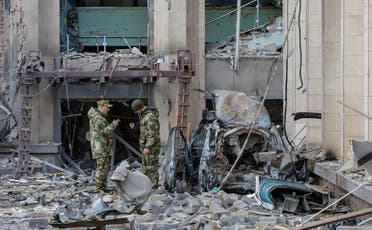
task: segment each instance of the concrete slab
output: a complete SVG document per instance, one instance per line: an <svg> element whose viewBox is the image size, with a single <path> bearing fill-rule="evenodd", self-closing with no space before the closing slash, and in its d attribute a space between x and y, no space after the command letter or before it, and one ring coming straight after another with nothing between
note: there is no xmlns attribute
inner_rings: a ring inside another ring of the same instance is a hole
<svg viewBox="0 0 372 230"><path fill-rule="evenodd" d="M363 183L366 178L360 178L357 180L351 177L347 173L345 174L337 173L337 169L341 168L341 164L337 162L317 162L313 168L313 172L317 175L348 192L354 189L358 186ZM372 185L366 185L352 193L355 196L372 205Z"/></svg>

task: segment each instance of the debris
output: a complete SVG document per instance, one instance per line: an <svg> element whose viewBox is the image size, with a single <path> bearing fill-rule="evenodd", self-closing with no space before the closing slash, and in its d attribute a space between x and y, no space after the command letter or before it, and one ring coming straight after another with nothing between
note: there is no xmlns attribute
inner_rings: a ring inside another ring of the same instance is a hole
<svg viewBox="0 0 372 230"><path fill-rule="evenodd" d="M269 152L260 152L259 155L259 161L262 162L269 162L273 161L277 159L277 153L273 151Z"/></svg>
<svg viewBox="0 0 372 230"><path fill-rule="evenodd" d="M32 156L30 156L30 158L31 160L36 162L39 163L45 164L47 166L57 170L61 172L64 172L70 176L73 176L74 174L74 173L62 168L48 162L44 161Z"/></svg>
<svg viewBox="0 0 372 230"><path fill-rule="evenodd" d="M116 139L124 145L136 155L139 157L141 157L142 156L140 152L133 147L127 142L122 138L119 136L115 134Z"/></svg>
<svg viewBox="0 0 372 230"><path fill-rule="evenodd" d="M38 202L35 197L31 196L30 196L26 198L26 200L20 202L21 205L27 205L38 204Z"/></svg>
<svg viewBox="0 0 372 230"><path fill-rule="evenodd" d="M349 213L341 215L339 215L329 218L324 219L317 221L301 226L292 229L296 230L300 230L316 228L317 227L326 225L344 220L345 220L362 216L370 214L372 214L372 208L369 208L365 209Z"/></svg>
<svg viewBox="0 0 372 230"><path fill-rule="evenodd" d="M240 57L255 56L276 56L280 54L280 49L282 48L283 40L283 26L282 17L278 17L273 20L267 23L259 28L255 28L251 30L241 33L240 39L239 54ZM228 43L222 43L217 47L211 44L207 47L211 47L213 48L207 51L206 58L231 58L235 55L235 50L234 41L235 37L232 37Z"/></svg>
<svg viewBox="0 0 372 230"><path fill-rule="evenodd" d="M104 230L106 225L120 224L127 223L132 224L132 223L129 218L115 218L117 219L103 220L91 220L93 221L86 220L78 221L71 223L50 223L50 225L56 227L61 228L65 228L84 227L96 227L97 230Z"/></svg>
<svg viewBox="0 0 372 230"><path fill-rule="evenodd" d="M363 166L372 177L372 142L352 140L352 149L354 153L357 160L357 162L359 166Z"/></svg>
<svg viewBox="0 0 372 230"><path fill-rule="evenodd" d="M47 227L48 223L48 219L40 218L34 218L29 221L29 227L32 228L43 229Z"/></svg>
<svg viewBox="0 0 372 230"><path fill-rule="evenodd" d="M82 170L80 168L65 152L61 152L61 154L62 158L66 160L76 172L84 176L87 176L87 174Z"/></svg>
<svg viewBox="0 0 372 230"><path fill-rule="evenodd" d="M21 60L17 63L17 67L19 72L43 72L45 64L44 63L41 59L41 52L39 51L32 51L22 54Z"/></svg>
<svg viewBox="0 0 372 230"><path fill-rule="evenodd" d="M142 54L135 46L132 50L132 53L122 53L118 52L108 53L101 53L97 55L96 53L91 53L83 52L85 53L69 52L64 54L62 58L63 58L63 62L62 67L67 71L96 71L109 70L115 68L116 71L125 71L132 68L150 68L148 56Z"/></svg>
<svg viewBox="0 0 372 230"><path fill-rule="evenodd" d="M287 196L286 195L283 203L283 208L282 206L283 211L294 213L295 213L296 210L299 203L299 199L298 198L294 198Z"/></svg>
<svg viewBox="0 0 372 230"><path fill-rule="evenodd" d="M330 201L329 195L327 192L317 191L306 185L305 184L288 181L277 180L268 178L260 178L258 175L256 178L256 189L255 196L258 202L265 208L269 210L273 210L276 208L282 207L283 211L293 212L299 213L308 211L317 210L321 207L325 207ZM300 207L302 208L298 207L300 198L302 202Z"/></svg>
<svg viewBox="0 0 372 230"><path fill-rule="evenodd" d="M176 155L176 129L172 129L170 133L162 167L163 171L165 188L171 191L175 191L177 181L182 181L184 177L189 185L193 186L194 190L201 192L211 190L218 185L226 175L240 152L242 151L242 156L228 181L224 184L223 189L230 192L246 193L255 191L255 177L257 173L278 178L282 175L292 175L294 162L288 144L283 140L265 108L262 109L258 115L257 122L253 122L256 116L260 102L254 97L250 97L241 92L222 90L215 90L211 92L216 111L204 111L202 119L198 127L194 130L184 158ZM242 147L251 128L252 133L244 149Z"/></svg>

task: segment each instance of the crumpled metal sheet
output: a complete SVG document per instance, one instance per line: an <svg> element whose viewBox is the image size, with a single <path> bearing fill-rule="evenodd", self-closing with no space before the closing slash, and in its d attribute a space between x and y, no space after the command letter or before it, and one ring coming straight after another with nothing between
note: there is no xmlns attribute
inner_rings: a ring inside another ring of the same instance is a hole
<svg viewBox="0 0 372 230"><path fill-rule="evenodd" d="M222 121L226 127L244 126L248 127L252 125L259 108L260 102L254 97L248 96L244 93L240 92L224 90L213 90L212 94L214 98L216 115L218 119ZM254 125L255 129L260 129L269 130L271 126L271 122L270 117L265 107L262 107L260 112Z"/></svg>
<svg viewBox="0 0 372 230"><path fill-rule="evenodd" d="M130 171L129 169L130 167L129 163L126 161L124 161L116 168L111 177L111 180L116 181L121 181L121 182L125 181L128 176L128 175Z"/></svg>
<svg viewBox="0 0 372 230"><path fill-rule="evenodd" d="M240 40L239 53L241 57L258 56L276 56L280 55L280 50L283 45L283 17L278 17L273 20L271 20L259 28L255 28L241 33ZM234 55L236 47L235 46L235 37L232 37L231 41L227 43L222 43L213 45L209 44L209 50L207 46L208 53L206 54L206 58L232 58Z"/></svg>
<svg viewBox="0 0 372 230"><path fill-rule="evenodd" d="M166 189L171 190L175 189L176 183L176 178L175 178L177 163L176 164L177 159L176 150L176 136L177 128L173 127L170 131L170 133L168 139L167 147L165 151L164 159L162 164L163 178L163 183Z"/></svg>
<svg viewBox="0 0 372 230"><path fill-rule="evenodd" d="M150 179L145 175L143 173L136 170L132 172L129 168L127 161L123 161L114 171L111 180L118 183L121 191L120 195L122 200L132 203L141 204L145 202L151 194L152 190L152 185Z"/></svg>
<svg viewBox="0 0 372 230"><path fill-rule="evenodd" d="M260 178L258 175L256 178L256 189L255 196L257 200L261 203L264 208L271 210L273 210L275 207L273 199L271 192L276 189L281 188L291 189L291 190L295 191L299 191L306 192L310 193L312 190L310 189L304 184L288 181L278 180L267 178Z"/></svg>
<svg viewBox="0 0 372 230"><path fill-rule="evenodd" d="M298 211L302 211L306 212L319 210L327 206L331 202L330 193L322 190L319 187L312 185L289 181L279 180L268 178L263 178L259 176L256 176L256 188L254 196L260 205L269 210L280 209L281 207L283 211L294 212ZM331 206L330 209L334 209Z"/></svg>
<svg viewBox="0 0 372 230"><path fill-rule="evenodd" d="M3 139L5 135L9 134L10 132L11 127L10 126L11 119L10 119L12 116L12 112L8 110L5 106L1 105L0 106L0 138Z"/></svg>

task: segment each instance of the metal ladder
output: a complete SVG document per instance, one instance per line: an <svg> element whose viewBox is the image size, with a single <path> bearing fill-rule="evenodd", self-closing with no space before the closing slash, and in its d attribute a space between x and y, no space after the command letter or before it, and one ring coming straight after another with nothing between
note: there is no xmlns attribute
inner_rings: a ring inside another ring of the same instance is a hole
<svg viewBox="0 0 372 230"><path fill-rule="evenodd" d="M16 177L18 178L28 173L29 160L30 156L31 135L32 127L32 112L33 92L34 78L21 78L21 107L19 124L18 139L19 141L18 146L18 160L17 164Z"/></svg>
<svg viewBox="0 0 372 230"><path fill-rule="evenodd" d="M189 51L178 51L178 67L179 71L178 78L179 84L177 106L177 127L179 128L179 132L176 133L177 145L177 153L183 153L186 144L184 139L187 139L188 135L188 116L190 104L189 103L189 97L191 80L195 73L194 70L194 58L193 54Z"/></svg>
<svg viewBox="0 0 372 230"><path fill-rule="evenodd" d="M189 91L191 80L191 76L183 76L179 78L178 104L177 102L178 107L177 116L177 126L179 129L179 133L178 131L176 135L177 141L177 152L180 153L184 150L185 144L186 144L184 140L187 136L188 128L188 123L189 101Z"/></svg>

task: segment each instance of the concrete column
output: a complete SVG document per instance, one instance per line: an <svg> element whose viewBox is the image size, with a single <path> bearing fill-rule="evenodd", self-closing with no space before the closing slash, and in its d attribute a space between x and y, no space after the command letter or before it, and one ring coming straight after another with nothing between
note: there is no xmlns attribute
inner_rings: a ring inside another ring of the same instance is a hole
<svg viewBox="0 0 372 230"><path fill-rule="evenodd" d="M168 1L162 0L159 1L151 0L150 3L153 7L153 20L154 20L153 24L154 28L153 27L154 32L153 36L154 36L153 40L154 46L154 53L155 55L160 54L168 54L169 52L169 18Z"/></svg>
<svg viewBox="0 0 372 230"><path fill-rule="evenodd" d="M192 88L205 89L205 77L204 44L205 40L204 21L204 14L205 8L203 0L179 0L175 1L169 0L161 0L159 1L152 1L154 17L153 16L154 32L153 38L154 50L154 54L176 54L178 50L182 50L186 49L190 50L195 54L196 68L196 75L192 81ZM155 106L160 110L161 136L162 145L166 144L170 128L176 126L177 97L179 85L178 82L170 82L169 79L159 79L156 83L154 89L154 100ZM201 117L201 110L205 107L203 95L195 91L190 90L190 99L189 124L190 130L196 126Z"/></svg>
<svg viewBox="0 0 372 230"><path fill-rule="evenodd" d="M344 53L343 58L343 79L344 91L343 96L345 105L343 109L344 113L343 126L344 126L343 139L344 160L348 160L349 154L345 154L350 150L350 141L354 139L363 140L365 135L364 132L365 128L364 119L361 115L349 108L353 108L363 113L364 111L364 94L365 96L364 87L365 78L364 61L365 56L364 49L364 0L344 0L343 23L344 21L343 46Z"/></svg>
<svg viewBox="0 0 372 230"><path fill-rule="evenodd" d="M194 89L198 89L205 90L205 23L205 1L203 0L193 1L195 0L187 0L187 39L187 49L189 49L195 53L195 62L196 74L192 82L192 86L190 88L190 105L191 103L190 112L193 115L189 117L190 128L192 129L197 126L201 118L202 111L205 107L205 103L204 94L191 90Z"/></svg>
<svg viewBox="0 0 372 230"><path fill-rule="evenodd" d="M287 88L284 87L284 91L283 95L287 94L287 109L286 124L288 136L292 136L300 130L304 126L308 127L298 137L299 141L303 136L307 136L309 142L321 143L321 122L317 120L303 119L294 122L291 114L297 112L321 112L322 108L321 93L322 82L321 78L322 72L321 61L321 40L322 36L321 31L321 0L309 1L301 1L301 5L298 1L292 1L286 0L283 9L285 32L288 33L288 40L285 45L283 58L284 62L284 67L288 66L288 69L284 68L284 84L286 81L286 76L288 76L287 83ZM299 19L299 10L301 12Z"/></svg>
<svg viewBox="0 0 372 230"><path fill-rule="evenodd" d="M42 57L45 63L45 71L54 71L54 58L58 56L60 52L60 34L59 30L60 26L59 16L60 10L59 0L39 0L39 47L42 54ZM54 110L54 106L59 106L54 104L54 96L53 92L54 88L50 86L49 80L45 80L40 83L39 89L44 89L45 87L49 87L46 91L34 99L39 101L39 106L40 134L40 142L44 142L48 141L53 142L55 137L54 136L55 123L54 121L55 117Z"/></svg>
<svg viewBox="0 0 372 230"><path fill-rule="evenodd" d="M299 53L297 40L298 30L295 26L289 30L288 43L284 51L289 54L288 65L288 109L287 120L289 124L289 133L295 133L297 123L291 121L288 114L304 109L310 112L322 112L322 121L316 120L308 120L307 134L309 142L324 143L324 150L334 152L342 162L348 160L353 155L347 154L350 150L350 141L354 139L363 140L371 140L372 124L369 118L372 113L371 90L372 86L370 68L372 64L371 57L371 47L372 43L370 38L372 34L371 23L371 13L372 5L371 0L317 0L313 1L307 0L306 5L306 38L307 42L306 47L303 51L306 61L304 68L306 72L306 78L305 82L306 94L295 89L298 84ZM285 23L288 28L295 5L294 1L286 1L284 8Z"/></svg>
<svg viewBox="0 0 372 230"><path fill-rule="evenodd" d="M10 2L9 27L7 39L6 43L9 51L6 55L8 69L14 69L20 59L22 54L26 54L31 51L41 51L41 57L45 63L45 71L54 71L54 65L53 58L59 54L59 0L14 0ZM49 141L54 142L53 132L54 128L53 111L54 106L53 99L53 88L48 86L47 90L42 90L50 83L46 80L35 86L34 93L37 94L39 89L44 91L39 95L34 97L33 101L32 138L33 143L37 143ZM16 92L17 85L13 79L16 76L9 74L10 84L10 105L18 115L19 111L19 104L18 100L14 101L12 99Z"/></svg>
<svg viewBox="0 0 372 230"><path fill-rule="evenodd" d="M341 64L342 60L342 29L341 10L342 1L325 1L324 10L324 87L324 115L323 119L324 123L323 130L324 128L324 145L325 151L330 151L335 153L340 156L343 147L341 146L342 140L342 129L343 125L342 118L342 100L343 102L342 93L343 93L342 68Z"/></svg>

